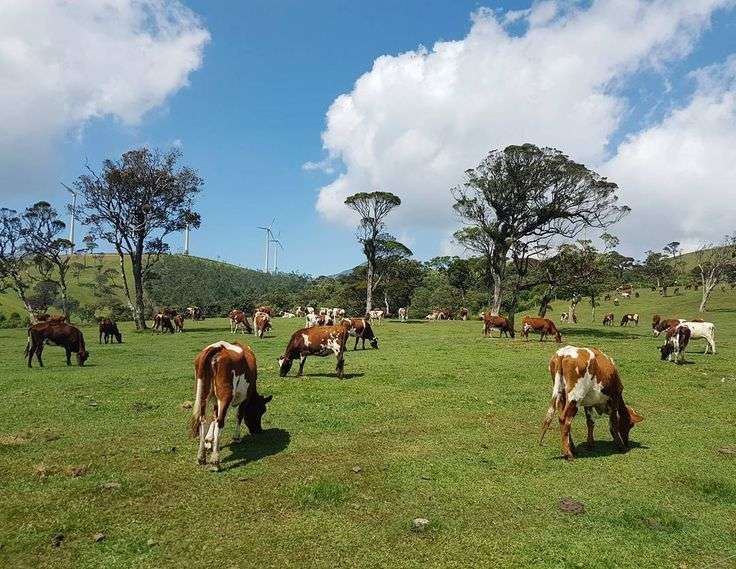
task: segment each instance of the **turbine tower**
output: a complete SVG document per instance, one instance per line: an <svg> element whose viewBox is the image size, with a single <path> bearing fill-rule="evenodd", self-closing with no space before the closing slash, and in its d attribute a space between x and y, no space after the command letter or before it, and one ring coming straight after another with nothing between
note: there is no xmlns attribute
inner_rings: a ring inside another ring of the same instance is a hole
<svg viewBox="0 0 736 569"><path fill-rule="evenodd" d="M274 274L278 273L278 249L284 250L283 246L279 239L273 238L269 241L274 245L273 249L274 261ZM280 238L280 231L279 236Z"/></svg>
<svg viewBox="0 0 736 569"><path fill-rule="evenodd" d="M275 221L275 217L268 226L258 226L258 229L264 230L265 234L265 257L264 272L269 274L270 264L270 250L271 242L273 238L272 227Z"/></svg>

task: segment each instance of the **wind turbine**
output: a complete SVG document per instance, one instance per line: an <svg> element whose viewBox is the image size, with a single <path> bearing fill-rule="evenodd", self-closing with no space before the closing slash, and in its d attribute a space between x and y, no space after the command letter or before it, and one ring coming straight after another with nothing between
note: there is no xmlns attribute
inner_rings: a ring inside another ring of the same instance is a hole
<svg viewBox="0 0 736 569"><path fill-rule="evenodd" d="M283 252L284 248L281 242L277 238L273 238L269 241L274 244L274 273L278 273L278 253L279 247ZM280 238L280 231L279 236Z"/></svg>
<svg viewBox="0 0 736 569"><path fill-rule="evenodd" d="M269 274L270 262L270 244L273 237L272 231L271 229L275 221L274 217L272 221L268 226L259 226L257 228L265 231L265 244L266 248L265 253L265 259L264 272Z"/></svg>

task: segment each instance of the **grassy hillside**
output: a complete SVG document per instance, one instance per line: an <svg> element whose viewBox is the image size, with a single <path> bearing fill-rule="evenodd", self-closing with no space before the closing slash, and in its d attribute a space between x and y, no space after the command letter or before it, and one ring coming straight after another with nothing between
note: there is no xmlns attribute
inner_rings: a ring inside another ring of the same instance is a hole
<svg viewBox="0 0 736 569"><path fill-rule="evenodd" d="M559 434L555 428L539 446L539 427L551 394L546 364L558 344L482 337L479 321L385 323L377 328L381 349L347 353L345 381L334 378L334 358L309 358L303 379L277 377L276 359L301 321L277 319L272 333L264 340L246 337L258 357L260 393L275 395L264 420L265 432L232 445L232 416L223 437L223 471L215 474L196 465L196 443L185 435L189 412L180 405L193 398L192 359L204 345L232 337L224 319L187 324L187 332L175 336L133 332L124 324L125 344L97 346L94 328L85 328L92 353L87 367L65 367L61 349L47 347L45 369L27 370L21 357L26 334L20 330L0 330L0 387L8 400L0 410L0 566L44 568L141 567L187 566L268 567L583 567L590 568L731 566L720 561L736 553L736 370L736 296L716 292L708 316L717 326L718 354L704 357L700 340L689 347L686 366L661 362L647 322L654 312L669 316L691 316L697 308L697 294L665 298L647 291L619 307L604 305L598 312L640 312L641 326L607 328L586 321L562 327L565 343L599 347L616 359L625 387L625 400L646 418L632 432L633 447L626 455L615 451L604 419L597 421L595 448L580 445L576 462L561 462ZM584 514L562 513L559 504L565 496L584 504ZM582 412L572 425L576 444L586 439ZM420 517L430 520L425 532L412 531L411 520ZM557 319L564 305L556 304L552 315ZM87 469L74 477L74 466Z"/></svg>

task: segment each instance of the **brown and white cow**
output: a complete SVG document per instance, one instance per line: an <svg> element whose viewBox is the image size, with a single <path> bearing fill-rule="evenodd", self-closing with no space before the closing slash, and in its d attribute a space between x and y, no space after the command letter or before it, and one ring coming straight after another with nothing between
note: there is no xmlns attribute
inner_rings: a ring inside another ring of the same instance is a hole
<svg viewBox="0 0 736 569"><path fill-rule="evenodd" d="M299 358L300 363L298 376L302 376L306 358L311 355L323 357L334 354L337 360L336 371L338 378L342 379L344 370L344 356L346 343L348 335L348 330L346 326L340 325L336 326L319 326L297 330L291 337L284 354L278 359L280 376L285 377L290 370L294 359Z"/></svg>
<svg viewBox="0 0 736 569"><path fill-rule="evenodd" d="M627 313L622 316L622 318L620 322L620 326L626 326L633 322L638 327L639 321L639 313Z"/></svg>
<svg viewBox="0 0 736 569"><path fill-rule="evenodd" d="M691 338L691 331L689 327L684 324L680 324L667 330L665 344L660 347L660 354L662 360L672 361L674 356L674 361L678 364L684 363L685 350Z"/></svg>
<svg viewBox="0 0 736 569"><path fill-rule="evenodd" d="M368 317L370 321L375 321L377 325L382 323L384 316L384 311L379 309L373 309L368 312Z"/></svg>
<svg viewBox="0 0 736 569"><path fill-rule="evenodd" d="M267 314L271 317L273 317L273 309L269 306L260 306L255 309L254 314L258 312L263 312Z"/></svg>
<svg viewBox="0 0 736 569"><path fill-rule="evenodd" d="M359 319L354 319L344 318L341 322L342 325L347 327L349 335L355 337L354 351L357 350L358 341L362 339L362 349L365 349L365 341L369 340L371 347L378 350L378 340L373 331L369 321L365 318Z"/></svg>
<svg viewBox="0 0 736 569"><path fill-rule="evenodd" d="M172 321L172 318L167 314L159 314L158 327L160 333L164 334L168 332L174 335L175 331Z"/></svg>
<svg viewBox="0 0 736 569"><path fill-rule="evenodd" d="M603 321L603 326L613 326L614 324L614 315L613 313L609 313L604 316Z"/></svg>
<svg viewBox="0 0 736 569"><path fill-rule="evenodd" d="M246 315L242 310L234 309L228 315L231 333L235 333L239 329L243 330L243 334L247 333L250 334L254 332Z"/></svg>
<svg viewBox="0 0 736 569"><path fill-rule="evenodd" d="M28 368L32 367L33 354L36 355L39 366L43 368L42 355L44 346L47 342L65 348L67 366L71 365L71 354L76 352L78 365L82 367L90 355L86 349L83 334L78 328L64 322L40 322L28 328L28 339L24 354L28 359Z"/></svg>
<svg viewBox="0 0 736 569"><path fill-rule="evenodd" d="M460 308L459 313L459 318L464 321L468 320L468 316L469 312L467 308Z"/></svg>
<svg viewBox="0 0 736 569"><path fill-rule="evenodd" d="M553 383L552 397L548 411L542 425L540 444L550 426L556 412L559 413L562 447L562 456L568 460L574 459L574 445L571 433L571 424L580 406L584 408L587 426L587 442L589 448L593 445L594 416L592 411L609 416L609 430L616 444L621 451L626 451L629 445L629 434L632 427L643 419L632 408L627 406L623 399L623 386L614 362L610 357L595 348L579 348L572 346L567 346L558 350L549 362L549 370Z"/></svg>
<svg viewBox="0 0 736 569"><path fill-rule="evenodd" d="M255 356L250 347L237 342L231 343L220 341L206 347L197 356L194 362L195 374L195 400L190 426L191 435L199 438L197 458L199 464L206 464L206 451L211 451L210 462L216 470L220 465L220 440L229 408L234 405L238 407L236 424L233 442L240 442L240 432L241 424L244 420L251 434L262 433L261 419L266 411L266 404L271 401L272 396L264 397L257 393L257 368ZM209 400L214 402L212 418L208 421L206 408Z"/></svg>
<svg viewBox="0 0 736 569"><path fill-rule="evenodd" d="M175 329L176 332L183 332L184 330L184 315L180 314L178 314L174 317L173 322Z"/></svg>
<svg viewBox="0 0 736 569"><path fill-rule="evenodd" d="M492 331L495 330L499 331L499 338L503 335L513 338L515 337L515 332L509 320L505 317L497 315L494 315L489 312L483 315L483 333L485 337L490 336Z"/></svg>
<svg viewBox="0 0 736 569"><path fill-rule="evenodd" d="M530 331L540 333L540 342L544 340L547 335L554 335L556 342L561 343L561 335L559 331L551 320L545 318L525 316L522 320L523 337L528 341L528 335Z"/></svg>
<svg viewBox="0 0 736 569"><path fill-rule="evenodd" d="M115 338L118 343L122 343L122 335L119 331L116 322L108 318L103 318L99 324L99 343L103 343L103 337L106 345L108 342L113 343L113 338Z"/></svg>
<svg viewBox="0 0 736 569"><path fill-rule="evenodd" d="M408 308L406 307L401 307L398 309L398 313L399 321L402 322L407 322L408 318Z"/></svg>
<svg viewBox="0 0 736 569"><path fill-rule="evenodd" d="M266 332L272 329L271 322L271 317L267 313L263 312L256 312L254 318L254 322L255 332L257 337L262 339Z"/></svg>
<svg viewBox="0 0 736 569"><path fill-rule="evenodd" d="M652 329L655 336L659 336L661 333L677 326L681 323L685 321L684 319L665 319L658 315L654 315L652 323Z"/></svg>

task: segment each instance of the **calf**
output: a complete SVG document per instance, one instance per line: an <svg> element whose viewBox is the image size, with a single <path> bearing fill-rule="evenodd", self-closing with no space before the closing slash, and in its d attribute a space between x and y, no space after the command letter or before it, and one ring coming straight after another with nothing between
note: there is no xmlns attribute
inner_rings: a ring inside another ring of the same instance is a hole
<svg viewBox="0 0 736 569"><path fill-rule="evenodd" d="M523 335L526 341L528 338L528 333L531 331L540 333L540 342L544 340L547 335L554 335L556 342L561 343L561 334L552 321L546 318L532 317L525 316L522 321Z"/></svg>
<svg viewBox="0 0 736 569"><path fill-rule="evenodd" d="M630 323L634 323L638 327L639 319L639 315L636 313L628 313L623 315L619 326L624 326Z"/></svg>
<svg viewBox="0 0 736 569"><path fill-rule="evenodd" d="M176 332L183 332L184 330L184 315L182 314L178 314L174 317L173 322L175 329Z"/></svg>
<svg viewBox="0 0 736 569"><path fill-rule="evenodd" d="M507 338L510 334L511 339L515 337L515 332L509 320L505 317L489 313L483 314L483 333L485 337L489 337L493 330L499 331L499 337L505 335Z"/></svg>
<svg viewBox="0 0 736 569"><path fill-rule="evenodd" d="M258 338L262 339L267 331L271 330L271 317L267 313L263 312L256 312L254 319L254 324L256 335Z"/></svg>
<svg viewBox="0 0 736 569"><path fill-rule="evenodd" d="M398 309L398 313L399 321L402 322L407 322L408 316L408 308L404 307L402 307Z"/></svg>
<svg viewBox="0 0 736 569"><path fill-rule="evenodd" d="M348 330L346 326L320 326L302 329L295 332L291 338L284 354L278 359L280 376L285 377L290 370L294 359L299 357L300 363L298 376L302 376L306 358L311 355L324 357L334 353L337 361L336 370L338 378L342 379L344 368L344 357L345 347L348 335Z"/></svg>
<svg viewBox="0 0 736 569"><path fill-rule="evenodd" d="M118 343L122 343L122 335L119 330L115 321L105 318L100 321L99 326L99 343L102 343L104 336L104 343L107 344L109 339L111 344L114 336Z"/></svg>
<svg viewBox="0 0 736 569"><path fill-rule="evenodd" d="M365 349L365 341L369 340L372 348L378 349L378 340L373 331L369 321L364 318L362 319L352 319L344 318L341 323L342 325L347 327L349 335L355 337L354 351L357 350L358 341L362 339L362 349Z"/></svg>
<svg viewBox="0 0 736 569"><path fill-rule="evenodd" d="M238 406L237 417L233 442L240 442L240 432L241 424L244 420L251 434L262 433L261 419L266 411L266 404L271 401L272 396L264 397L257 393L257 368L255 356L250 347L236 342L232 344L221 340L204 348L197 356L194 362L195 374L195 399L190 426L191 436L200 438L197 456L198 464L206 464L206 451L211 450L210 462L216 470L219 466L220 460L219 453L221 435L230 406ZM212 419L208 421L206 415L206 408L209 400L214 401Z"/></svg>
<svg viewBox="0 0 736 569"><path fill-rule="evenodd" d="M614 315L613 313L609 313L604 316L603 322L603 326L613 326L614 324Z"/></svg>
<svg viewBox="0 0 736 569"><path fill-rule="evenodd" d="M468 318L468 309L466 308L460 308L459 315L460 319L464 321L466 321Z"/></svg>
<svg viewBox="0 0 736 569"><path fill-rule="evenodd" d="M666 335L666 340L664 345L660 347L661 359L671 361L674 357L675 363L680 364L684 362L684 356L685 350L689 342L691 335L691 331L687 326L680 324L673 328L668 329Z"/></svg>
<svg viewBox="0 0 736 569"><path fill-rule="evenodd" d="M231 333L235 333L240 328L243 332L244 335L247 332L249 334L253 333L253 330L248 319L246 315L242 310L234 309L228 315L229 320L230 324L230 329Z"/></svg>
<svg viewBox="0 0 736 569"><path fill-rule="evenodd" d="M30 327L28 331L28 340L25 353L28 359L28 367L31 368L33 355L36 354L39 366L43 368L42 353L44 346L47 342L51 344L64 347L66 354L66 365L71 365L71 353L77 353L77 364L82 367L90 355L86 349L82 332L78 328L66 323L59 323L41 322Z"/></svg>
<svg viewBox="0 0 736 569"><path fill-rule="evenodd" d="M567 346L558 350L549 362L549 370L553 383L552 397L548 411L542 425L540 444L554 417L555 412L559 413L563 457L568 460L574 459L574 445L571 434L571 424L580 406L584 407L587 426L587 442L590 448L594 443L593 434L594 424L593 408L600 414L607 414L609 418L609 430L616 444L622 452L628 449L630 429L643 418L625 404L622 396L623 388L614 361L596 348L579 348L572 346Z"/></svg>

